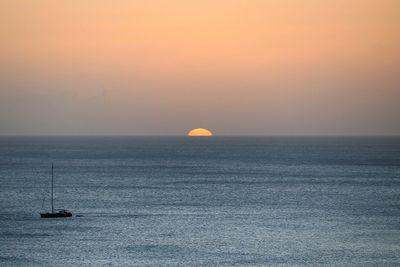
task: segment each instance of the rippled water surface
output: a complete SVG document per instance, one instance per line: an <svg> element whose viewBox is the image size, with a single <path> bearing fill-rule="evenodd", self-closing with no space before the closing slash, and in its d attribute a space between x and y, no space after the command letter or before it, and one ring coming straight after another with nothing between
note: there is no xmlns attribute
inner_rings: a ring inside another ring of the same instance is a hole
<svg viewBox="0 0 400 267"><path fill-rule="evenodd" d="M400 266L400 138L300 138L216 137L210 138L154 137L0 137L0 266L9 266L191 266ZM40 219L39 212L49 210L51 162L55 164L55 207L70 209L75 216L65 219Z"/></svg>

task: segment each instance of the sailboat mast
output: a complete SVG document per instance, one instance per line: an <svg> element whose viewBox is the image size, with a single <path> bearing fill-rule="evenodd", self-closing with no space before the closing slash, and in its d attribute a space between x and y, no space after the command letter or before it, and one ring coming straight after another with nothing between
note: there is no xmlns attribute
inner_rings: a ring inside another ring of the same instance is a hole
<svg viewBox="0 0 400 267"><path fill-rule="evenodd" d="M51 195L51 201L52 209L52 213L54 213L53 197L53 187L54 173L54 169L53 171L54 167L54 165L52 162L52 180Z"/></svg>

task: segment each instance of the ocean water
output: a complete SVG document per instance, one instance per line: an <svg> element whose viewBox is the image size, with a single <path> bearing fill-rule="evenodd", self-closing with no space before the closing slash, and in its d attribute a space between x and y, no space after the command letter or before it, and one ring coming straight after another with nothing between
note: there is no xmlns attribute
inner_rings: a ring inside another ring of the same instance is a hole
<svg viewBox="0 0 400 267"><path fill-rule="evenodd" d="M400 266L400 138L332 138L224 137L202 138L172 137L0 137L0 266ZM51 162L55 164L55 207L70 209L74 214L73 218L55 219L40 219L39 212L50 210Z"/></svg>

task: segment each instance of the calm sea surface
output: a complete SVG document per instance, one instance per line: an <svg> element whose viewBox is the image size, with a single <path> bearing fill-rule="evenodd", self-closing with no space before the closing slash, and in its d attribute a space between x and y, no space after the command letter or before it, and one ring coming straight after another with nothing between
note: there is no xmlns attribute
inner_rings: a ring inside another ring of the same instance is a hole
<svg viewBox="0 0 400 267"><path fill-rule="evenodd" d="M299 138L217 137L211 138L155 137L0 137L0 266L234 266L400 266L400 138ZM75 217L64 219L40 219L39 212L50 210L51 162L55 164L55 207L70 209Z"/></svg>

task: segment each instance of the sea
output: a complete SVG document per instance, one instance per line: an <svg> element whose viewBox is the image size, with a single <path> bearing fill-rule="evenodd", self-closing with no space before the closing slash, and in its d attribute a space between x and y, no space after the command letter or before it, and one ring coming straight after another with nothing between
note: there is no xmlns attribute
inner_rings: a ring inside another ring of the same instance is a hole
<svg viewBox="0 0 400 267"><path fill-rule="evenodd" d="M400 137L229 137L191 138L183 137L0 137L0 266L400 266ZM39 213L51 210L51 167L54 163L54 206L58 209L69 209L73 214L72 218L41 219Z"/></svg>

